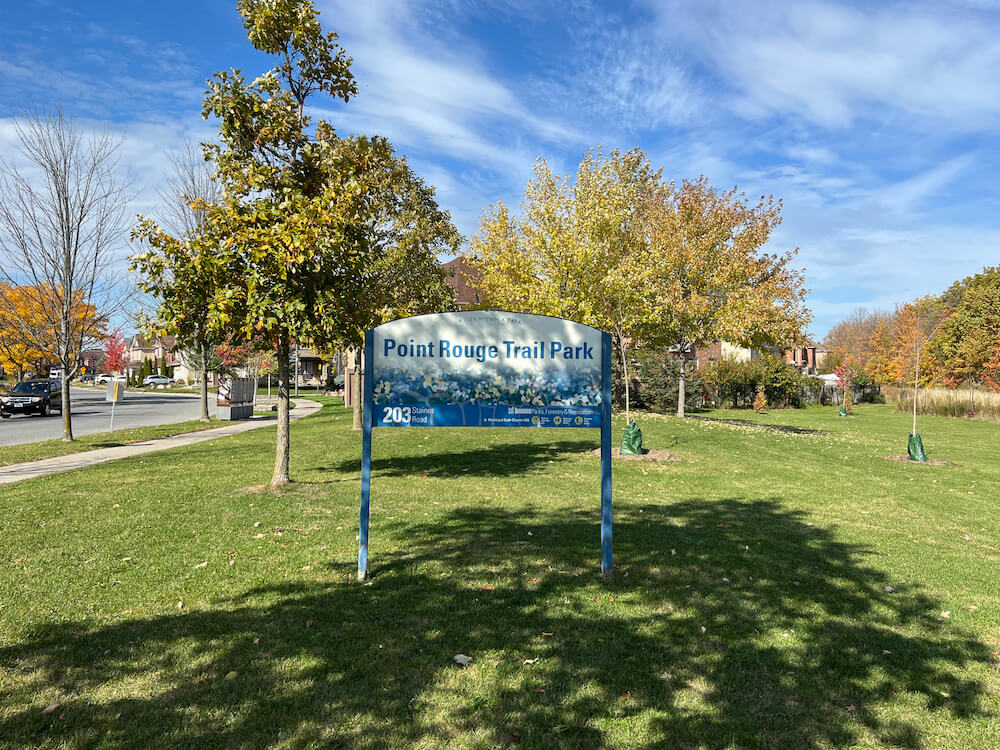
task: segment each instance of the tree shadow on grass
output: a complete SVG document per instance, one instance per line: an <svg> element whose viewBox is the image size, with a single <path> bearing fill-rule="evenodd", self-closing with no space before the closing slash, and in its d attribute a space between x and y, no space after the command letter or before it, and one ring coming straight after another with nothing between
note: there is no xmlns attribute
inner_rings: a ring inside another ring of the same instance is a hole
<svg viewBox="0 0 1000 750"><path fill-rule="evenodd" d="M372 539L372 565L377 577L370 584L293 582L256 588L206 609L94 626L86 622L52 623L36 629L26 641L0 649L0 666L8 673L0 692L0 738L13 745L132 747L393 747L424 746L493 747L517 740L526 747L823 747L878 743L921 747L923 727L952 727L959 738L972 722L989 716L985 686L973 676L992 660L987 645L936 617L941 607L916 585L902 584L863 561L871 551L844 543L771 501L732 499L630 507L620 512L616 527L618 569L611 585L599 585L597 514L458 509L435 523L407 524L408 549L389 555ZM463 671L450 660L459 651L473 656L472 667ZM344 562L337 572L351 576L354 564ZM41 708L54 699L59 706L47 715Z"/></svg>
<svg viewBox="0 0 1000 750"><path fill-rule="evenodd" d="M768 424L747 419L692 416L692 419L701 421L722 423L737 426L748 426L776 432L798 434L817 434L815 435L827 434L827 431L823 430L808 428L804 428L790 425Z"/></svg>
<svg viewBox="0 0 1000 750"><path fill-rule="evenodd" d="M563 461L571 454L587 454L595 448L596 440L563 440L546 444L540 443L503 444L470 450L418 455L394 455L390 458L373 458L371 463L373 481L380 476L429 476L436 477L475 476L505 476L526 474L542 470L547 463ZM360 471L360 462L356 458L342 461L334 465L311 469L316 471L355 475ZM352 476L350 480L357 481L358 476Z"/></svg>

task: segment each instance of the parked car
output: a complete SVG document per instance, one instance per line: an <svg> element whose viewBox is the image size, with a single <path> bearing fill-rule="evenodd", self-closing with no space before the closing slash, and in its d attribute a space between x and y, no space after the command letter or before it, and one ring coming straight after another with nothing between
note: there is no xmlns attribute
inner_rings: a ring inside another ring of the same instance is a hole
<svg viewBox="0 0 1000 750"><path fill-rule="evenodd" d="M99 373L96 377L94 382L98 385L105 384L116 378L108 373Z"/></svg>
<svg viewBox="0 0 1000 750"><path fill-rule="evenodd" d="M143 386L149 386L168 385L173 383L174 379L167 376L155 374L147 375L143 380Z"/></svg>
<svg viewBox="0 0 1000 750"><path fill-rule="evenodd" d="M5 419L11 417L14 413L27 414L35 413L43 416L49 416L54 409L62 413L62 397L60 383L47 378L19 382L9 391L0 397L0 417Z"/></svg>

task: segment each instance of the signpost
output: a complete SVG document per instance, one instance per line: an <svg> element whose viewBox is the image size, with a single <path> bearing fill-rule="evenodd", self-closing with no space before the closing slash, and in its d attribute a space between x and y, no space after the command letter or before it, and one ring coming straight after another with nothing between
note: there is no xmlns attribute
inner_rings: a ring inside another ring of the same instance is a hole
<svg viewBox="0 0 1000 750"><path fill-rule="evenodd" d="M125 381L113 378L107 383L106 402L112 403L111 414L111 418L109 432L113 432L114 426L115 404L123 400L125 395L126 385Z"/></svg>
<svg viewBox="0 0 1000 750"><path fill-rule="evenodd" d="M389 322L366 332L358 578L363 581L367 575L372 429L378 427L569 427L601 429L601 568L606 581L612 574L611 364L611 336L594 328L559 318L497 311L464 311L417 316Z"/></svg>

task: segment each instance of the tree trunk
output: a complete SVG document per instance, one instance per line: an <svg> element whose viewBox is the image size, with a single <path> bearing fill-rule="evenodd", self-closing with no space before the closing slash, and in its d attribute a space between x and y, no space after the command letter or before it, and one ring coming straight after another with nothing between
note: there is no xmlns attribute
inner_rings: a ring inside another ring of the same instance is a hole
<svg viewBox="0 0 1000 750"><path fill-rule="evenodd" d="M199 370L200 384L200 388L201 410L200 421L205 422L210 422L208 407L208 385L207 381L208 373L204 366Z"/></svg>
<svg viewBox="0 0 1000 750"><path fill-rule="evenodd" d="M290 456L289 411L290 381L289 383L290 350L289 337L286 331L282 331L279 335L277 356L278 372L278 411L275 467L270 486L274 490L290 482L289 468Z"/></svg>
<svg viewBox="0 0 1000 750"><path fill-rule="evenodd" d="M619 337L621 355L624 386L625 411L626 425L630 423L630 382L627 363L626 348L623 337Z"/></svg>
<svg viewBox="0 0 1000 750"><path fill-rule="evenodd" d="M678 383L678 402L676 415L681 418L685 417L686 383L683 356L682 354L682 358Z"/></svg>
<svg viewBox="0 0 1000 750"><path fill-rule="evenodd" d="M353 392L354 396L353 417L353 430L357 431L362 429L363 406L363 398L361 392L361 387L362 381L360 359L359 354L356 349L354 356L355 362L353 381Z"/></svg>
<svg viewBox="0 0 1000 750"><path fill-rule="evenodd" d="M73 441L70 394L69 377L64 367L61 382L61 415L63 423L63 434L62 439L65 441Z"/></svg>

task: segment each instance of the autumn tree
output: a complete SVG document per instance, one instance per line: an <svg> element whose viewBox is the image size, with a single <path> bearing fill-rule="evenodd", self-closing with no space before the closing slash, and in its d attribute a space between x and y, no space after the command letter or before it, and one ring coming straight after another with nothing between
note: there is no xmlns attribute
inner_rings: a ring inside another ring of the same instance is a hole
<svg viewBox="0 0 1000 750"><path fill-rule="evenodd" d="M212 170L199 150L189 143L181 150L171 155L172 171L161 194L164 232L160 232L151 220L143 220L133 231L133 238L142 240L150 249L132 256L130 267L138 276L137 286L156 300L156 309L151 318L143 319L143 329L152 337L168 335L175 337L180 357L185 366L198 373L201 405L200 421L209 422L208 389L208 373L219 365L215 349L222 339L211 324L212 306L217 290L217 280L207 273L200 259L213 252L214 235L205 229L210 210L220 199L220 189L213 177Z"/></svg>
<svg viewBox="0 0 1000 750"><path fill-rule="evenodd" d="M387 227L385 197L395 192L400 163L387 140L376 137L339 138L330 123L313 121L306 108L319 95L346 101L357 92L349 62L334 33L323 33L313 4L307 0L240 0L238 5L250 42L259 50L278 59L274 68L248 82L238 70L216 73L210 82L202 113L219 119L219 143L204 146L222 190L222 200L195 206L205 212L204 230L195 238L175 238L148 221L137 232L160 255L185 255L184 266L211 290L209 329L221 336L238 333L245 341L259 336L274 346L278 372L278 431L272 488L289 482L289 349L294 340L305 340L320 348L350 340L370 320L376 281L383 277L377 265L387 247L379 230ZM411 221L421 227L433 222L417 208L401 200L400 214L412 208Z"/></svg>
<svg viewBox="0 0 1000 750"><path fill-rule="evenodd" d="M0 368L16 373L17 379L22 381L26 371L45 357L44 353L32 345L23 335L19 321L28 319L33 327L40 324L38 311L32 305L32 296L25 293L22 287L0 283L0 353ZM19 312L13 316L10 311L13 307Z"/></svg>
<svg viewBox="0 0 1000 750"><path fill-rule="evenodd" d="M107 337L104 342L103 351L105 358L105 366L110 373L124 373L127 363L127 355L124 337L119 328L115 328Z"/></svg>
<svg viewBox="0 0 1000 750"><path fill-rule="evenodd" d="M898 379L898 375L893 368L892 363L893 331L888 318L883 316L876 324L869 337L866 369L875 384L882 385L894 382Z"/></svg>
<svg viewBox="0 0 1000 750"><path fill-rule="evenodd" d="M780 204L766 198L752 206L735 190L718 192L703 179L666 184L639 149L625 153L592 151L581 163L575 179L555 176L542 160L525 192L521 217L514 217L501 202L486 213L471 247L472 263L482 274L477 283L486 298L506 309L560 316L610 331L619 343L624 375L628 383L626 346L640 342L668 347L681 358L692 348L720 338L750 346L793 341L808 320L801 273L789 267L794 252L774 256L760 251L780 221ZM678 414L683 417L686 378L683 366L679 374Z"/></svg>
<svg viewBox="0 0 1000 750"><path fill-rule="evenodd" d="M562 317L605 330L612 334L622 363L624 383L630 382L628 349L651 336L654 319L652 288L654 283L650 243L646 233L649 204L672 193L672 185L662 183L660 171L652 168L645 154L637 149L625 153L615 150L606 155L597 148L584 156L573 180L556 175L542 158L535 165L534 176L525 189L519 217L500 201L487 210L470 244L469 263L480 272L470 280L490 303L507 310ZM629 389L625 388L626 419L630 411Z"/></svg>
<svg viewBox="0 0 1000 750"><path fill-rule="evenodd" d="M973 389L983 384L993 382L991 363L1000 343L1000 268L988 268L982 273L965 280L961 295L956 299L946 294L943 299L954 303L954 308L950 309L929 347L937 365L937 372L950 388L968 381Z"/></svg>
<svg viewBox="0 0 1000 750"><path fill-rule="evenodd" d="M20 161L0 161L0 279L25 290L38 317L26 317L18 305L7 304L8 297L0 297L7 320L24 342L49 356L62 370L63 440L73 440L69 382L81 366L81 350L98 342L103 336L106 317L121 307L128 294L114 272L117 251L123 234L125 208L129 198L117 168L117 155L123 139L106 134L86 137L59 111L54 115L33 115L15 123Z"/></svg>
<svg viewBox="0 0 1000 750"><path fill-rule="evenodd" d="M653 202L647 233L651 244L649 280L652 291L655 338L678 352L686 352L718 339L749 347L780 346L799 339L811 316L805 305L804 274L790 265L797 250L771 254L762 251L780 221L781 202L764 196L755 205L736 189L717 191L703 177L693 181L685 180L679 188ZM684 417L685 373L683 367L679 375L678 416Z"/></svg>
<svg viewBox="0 0 1000 750"><path fill-rule="evenodd" d="M877 328L882 325L883 329L890 324L891 316L883 311L870 311L862 307L853 311L831 328L824 341L825 346L831 356L859 370L869 371L871 366L870 361L874 354L872 350L873 337Z"/></svg>

